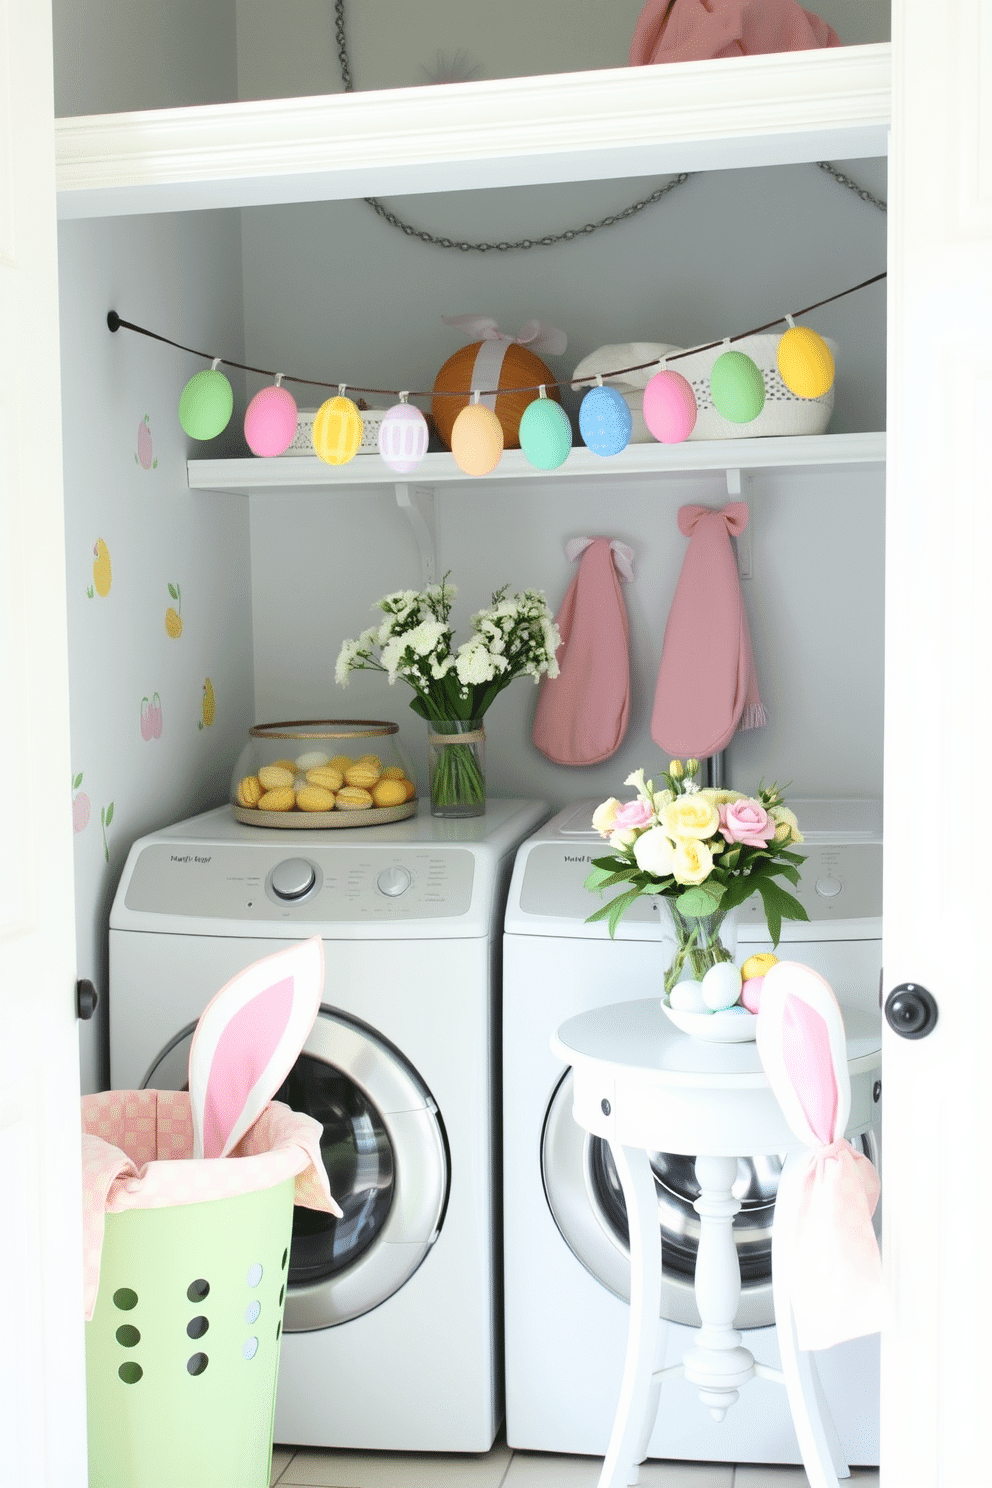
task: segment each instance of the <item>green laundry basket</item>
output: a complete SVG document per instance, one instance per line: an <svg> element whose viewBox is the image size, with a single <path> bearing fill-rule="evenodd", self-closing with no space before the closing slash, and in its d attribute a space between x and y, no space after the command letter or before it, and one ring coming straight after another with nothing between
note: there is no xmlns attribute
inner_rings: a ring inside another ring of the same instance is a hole
<svg viewBox="0 0 992 1488"><path fill-rule="evenodd" d="M294 1200L293 1177L267 1188L216 1200L107 1213L96 1307L85 1327L90 1488L269 1488L274 1413Z"/></svg>

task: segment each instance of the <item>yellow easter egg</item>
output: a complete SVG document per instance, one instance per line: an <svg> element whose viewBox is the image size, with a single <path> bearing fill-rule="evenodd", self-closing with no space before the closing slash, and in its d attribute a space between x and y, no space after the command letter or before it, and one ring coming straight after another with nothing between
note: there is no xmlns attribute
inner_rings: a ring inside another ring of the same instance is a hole
<svg viewBox="0 0 992 1488"><path fill-rule="evenodd" d="M451 451L457 464L467 475L480 476L490 473L499 462L504 448L503 429L495 413L480 403L464 407L455 420L451 434Z"/></svg>
<svg viewBox="0 0 992 1488"><path fill-rule="evenodd" d="M332 792L338 791L344 783L343 774L329 764L313 768L306 771L306 780L308 784L321 787Z"/></svg>
<svg viewBox="0 0 992 1488"><path fill-rule="evenodd" d="M818 333L806 326L792 326L782 335L777 352L778 369L784 383L797 397L816 398L823 396L833 385L835 373L834 359L826 342Z"/></svg>
<svg viewBox="0 0 992 1488"><path fill-rule="evenodd" d="M284 787L278 787L264 792L258 802L258 809L264 811L286 812L293 809L295 802L295 793L292 788Z"/></svg>
<svg viewBox="0 0 992 1488"><path fill-rule="evenodd" d="M350 786L355 786L368 790L380 779L380 770L376 765L359 761L345 770L344 777L345 783Z"/></svg>
<svg viewBox="0 0 992 1488"><path fill-rule="evenodd" d="M329 762L330 767L335 769L342 773L347 769L355 762L352 757L341 754L337 754Z"/></svg>
<svg viewBox="0 0 992 1488"><path fill-rule="evenodd" d="M325 401L315 416L312 428L312 441L315 452L322 461L334 465L341 465L351 460L360 448L363 432L363 422L358 408L350 398L337 396Z"/></svg>
<svg viewBox="0 0 992 1488"><path fill-rule="evenodd" d="M336 794L336 808L343 810L363 810L373 807L373 798L369 791L358 787L346 785Z"/></svg>
<svg viewBox="0 0 992 1488"><path fill-rule="evenodd" d="M407 798L405 784L399 780L387 779L380 779L373 787L371 792L374 803L377 807L390 807L403 804Z"/></svg>
<svg viewBox="0 0 992 1488"><path fill-rule="evenodd" d="M248 776L239 781L236 791L237 800L240 805L247 808L255 808L263 793L262 785L256 776Z"/></svg>
<svg viewBox="0 0 992 1488"><path fill-rule="evenodd" d="M382 779L401 780L405 778L402 766L389 766L382 770Z"/></svg>
<svg viewBox="0 0 992 1488"><path fill-rule="evenodd" d="M295 761L289 758L285 758L271 762L269 767L282 769L294 775L299 767Z"/></svg>
<svg viewBox="0 0 992 1488"><path fill-rule="evenodd" d="M333 810L335 802L335 794L330 790L318 785L308 784L296 793L296 809L307 812L319 812Z"/></svg>
<svg viewBox="0 0 992 1488"><path fill-rule="evenodd" d="M745 960L741 968L742 979L746 981L759 976L763 977L778 961L778 957L771 953L763 952L754 954Z"/></svg>
<svg viewBox="0 0 992 1488"><path fill-rule="evenodd" d="M264 791L268 791L293 787L295 778L295 770L286 768L280 765L267 765L258 770L258 779Z"/></svg>

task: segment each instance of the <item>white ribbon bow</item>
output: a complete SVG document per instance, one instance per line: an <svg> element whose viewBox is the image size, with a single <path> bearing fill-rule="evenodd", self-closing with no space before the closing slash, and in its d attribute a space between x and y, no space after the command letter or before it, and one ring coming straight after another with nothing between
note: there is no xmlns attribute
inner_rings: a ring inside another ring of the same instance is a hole
<svg viewBox="0 0 992 1488"><path fill-rule="evenodd" d="M443 322L462 331L469 341L496 341L526 346L530 351L556 355L565 352L568 337L560 330L536 320L526 322L515 337L501 331L493 317L481 315L464 315L451 317L442 316Z"/></svg>

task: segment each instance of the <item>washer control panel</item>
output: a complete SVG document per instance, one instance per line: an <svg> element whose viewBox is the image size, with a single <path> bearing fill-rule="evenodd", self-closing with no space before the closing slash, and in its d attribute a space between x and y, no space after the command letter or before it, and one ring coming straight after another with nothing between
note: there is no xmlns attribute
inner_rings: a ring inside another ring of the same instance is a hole
<svg viewBox="0 0 992 1488"><path fill-rule="evenodd" d="M237 844L199 844L194 848L157 841L146 846L137 857L125 898L127 909L151 914L255 922L278 920L359 924L379 921L451 919L467 914L471 906L476 863L472 851L455 846L338 847L307 843L297 854L271 847Z"/></svg>

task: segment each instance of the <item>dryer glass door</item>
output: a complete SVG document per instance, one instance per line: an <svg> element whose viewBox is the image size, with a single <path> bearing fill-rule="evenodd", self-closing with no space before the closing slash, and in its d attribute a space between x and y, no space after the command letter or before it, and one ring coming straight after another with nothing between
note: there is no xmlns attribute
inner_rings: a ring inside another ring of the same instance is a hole
<svg viewBox="0 0 992 1488"><path fill-rule="evenodd" d="M402 1056L366 1025L330 1008L322 1007L302 1052L276 1098L322 1122L321 1150L331 1189L343 1211L342 1218L296 1206L284 1322L286 1331L309 1331L342 1323L368 1312L399 1290L419 1268L440 1232L449 1189L449 1163L441 1116L426 1086ZM189 1048L196 1025L188 1025L161 1052L144 1079L145 1087L186 1089Z"/></svg>

